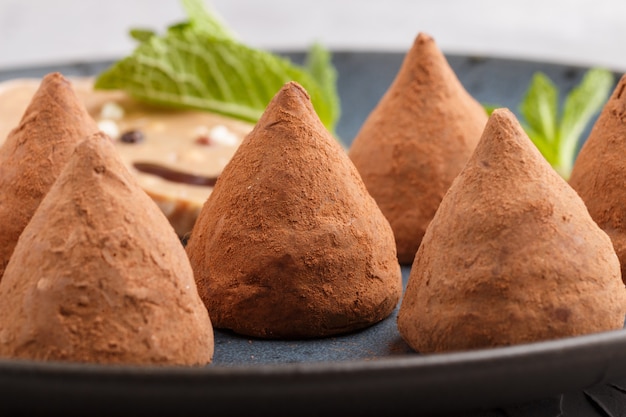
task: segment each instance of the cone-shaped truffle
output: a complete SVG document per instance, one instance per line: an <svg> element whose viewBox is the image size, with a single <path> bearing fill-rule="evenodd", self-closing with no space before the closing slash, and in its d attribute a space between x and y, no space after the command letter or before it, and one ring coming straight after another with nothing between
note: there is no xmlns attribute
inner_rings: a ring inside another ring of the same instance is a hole
<svg viewBox="0 0 626 417"><path fill-rule="evenodd" d="M594 223L579 196L549 165L530 141L513 115L503 108L494 112L473 155L444 198L426 233L415 258L406 292L399 312L398 325L402 337L416 350L424 353L471 349L524 343L622 328L626 306L626 291L620 277L619 263L608 236Z"/></svg>
<svg viewBox="0 0 626 417"><path fill-rule="evenodd" d="M626 161L624 157L626 150L626 74L621 79L609 100L606 104L581 150L575 162L569 182L585 202L591 216L596 222L610 237L621 264L622 279L626 280Z"/></svg>
<svg viewBox="0 0 626 417"><path fill-rule="evenodd" d="M105 363L202 365L211 361L213 350L213 335L208 313L198 294L190 265L183 248L164 215L142 190L121 162L108 138L99 132L80 144L56 182L45 197L21 236L0 283L0 356L35 359Z"/></svg>
<svg viewBox="0 0 626 417"><path fill-rule="evenodd" d="M75 94L70 83L61 74L53 73L44 77L39 88L24 114L18 127L11 131L5 142L0 148L0 229L0 279L3 273L20 235L41 201L63 168L78 143L99 129Z"/></svg>
<svg viewBox="0 0 626 417"><path fill-rule="evenodd" d="M433 39L424 34L420 34L407 54L396 78L382 99L368 117L351 146L349 155L360 173L367 188L390 223L395 236L399 261L405 265L412 262L426 229L443 197L453 180L463 167L479 139L487 119L486 111L466 92Z"/></svg>
<svg viewBox="0 0 626 417"><path fill-rule="evenodd" d="M337 141L326 131L314 111L307 93L297 83L288 83L276 95L253 130L246 138L221 175L213 192L205 204L194 227L187 248L200 292L215 326L248 335L269 338L304 338L325 336L355 330L380 321L392 312L401 294L401 276L391 229L363 184L357 171Z"/></svg>

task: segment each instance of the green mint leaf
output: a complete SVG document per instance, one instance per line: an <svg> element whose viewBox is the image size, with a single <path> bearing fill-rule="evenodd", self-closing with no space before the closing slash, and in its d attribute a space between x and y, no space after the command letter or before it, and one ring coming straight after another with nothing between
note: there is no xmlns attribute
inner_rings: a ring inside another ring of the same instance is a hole
<svg viewBox="0 0 626 417"><path fill-rule="evenodd" d="M568 178L572 168L580 137L588 123L602 108L609 96L614 84L613 74L607 70L598 68L589 70L584 76L580 84L569 93L565 100L562 117L560 122L559 131L559 170Z"/></svg>
<svg viewBox="0 0 626 417"><path fill-rule="evenodd" d="M555 145L555 141L550 141L543 135L538 133L534 130L528 125L522 122L522 126L530 139L544 157L553 167L558 159L558 151Z"/></svg>
<svg viewBox="0 0 626 417"><path fill-rule="evenodd" d="M190 25L197 30L201 31L219 38L236 39L235 35L232 31L223 21L214 9L208 7L203 0L181 0L183 6L189 19Z"/></svg>
<svg viewBox="0 0 626 417"><path fill-rule="evenodd" d="M490 116L493 112L495 110L501 107L501 106L490 104L483 103L482 105L484 109L488 116Z"/></svg>
<svg viewBox="0 0 626 417"><path fill-rule="evenodd" d="M336 72L332 66L330 54L321 47L313 48L308 61L308 70L297 66L285 59L269 53L249 48L237 42L233 33L213 10L207 7L203 0L181 0L190 21L171 25L161 38L150 31L138 30L132 31L131 35L141 42L132 55L120 61L104 72L96 79L95 88L124 90L137 99L165 106L180 108L191 108L219 113L256 123L272 96L288 81L297 81L308 91L315 109L322 122L333 134L340 112L339 98L336 89Z"/></svg>
<svg viewBox="0 0 626 417"><path fill-rule="evenodd" d="M137 28L132 28L129 33L131 37L139 42L143 42L147 41L151 38L157 34L153 31L149 29Z"/></svg>
<svg viewBox="0 0 626 417"><path fill-rule="evenodd" d="M533 77L530 85L520 105L519 109L526 122L536 136L542 137L546 142L554 142L557 138L557 128L558 90L552 81L544 73L536 73Z"/></svg>
<svg viewBox="0 0 626 417"><path fill-rule="evenodd" d="M169 26L167 29L167 33L179 33L187 29L191 28L191 23L189 22L180 22Z"/></svg>
<svg viewBox="0 0 626 417"><path fill-rule="evenodd" d="M194 29L192 25L182 25L160 37L153 37L138 46L132 55L116 63L97 78L94 88L103 89L121 89L140 100L172 107L206 110L254 122L258 119L271 99L287 81L297 81L309 92L314 107L324 125L332 132L339 114L313 76L285 59L269 53L249 48L229 39L215 37Z"/></svg>
<svg viewBox="0 0 626 417"><path fill-rule="evenodd" d="M519 109L523 119L521 124L531 140L549 163L564 179L568 179L573 166L578 145L582 134L592 118L602 109L614 85L614 78L612 73L604 69L595 68L588 71L584 76L580 84L571 90L565 99L562 114L559 119L558 110L559 91L551 80L544 74L539 72L534 75L521 103ZM489 114L495 106L482 104Z"/></svg>
<svg viewBox="0 0 626 417"><path fill-rule="evenodd" d="M308 72L317 82L320 87L320 91L323 96L323 101L328 105L320 109L326 114L318 116L333 120L337 120L340 116L340 99L336 88L338 75L336 70L332 63L332 54L320 44L316 43L308 51L305 62L305 68Z"/></svg>

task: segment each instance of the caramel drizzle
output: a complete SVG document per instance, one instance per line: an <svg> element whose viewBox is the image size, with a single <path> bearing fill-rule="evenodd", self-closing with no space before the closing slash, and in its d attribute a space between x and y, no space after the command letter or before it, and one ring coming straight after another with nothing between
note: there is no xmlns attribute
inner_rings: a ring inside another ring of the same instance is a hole
<svg viewBox="0 0 626 417"><path fill-rule="evenodd" d="M184 184L196 186L205 186L214 187L218 177L210 177L197 175L175 170L165 166L158 164L146 162L137 162L133 164L134 168L141 172L157 176L169 181Z"/></svg>

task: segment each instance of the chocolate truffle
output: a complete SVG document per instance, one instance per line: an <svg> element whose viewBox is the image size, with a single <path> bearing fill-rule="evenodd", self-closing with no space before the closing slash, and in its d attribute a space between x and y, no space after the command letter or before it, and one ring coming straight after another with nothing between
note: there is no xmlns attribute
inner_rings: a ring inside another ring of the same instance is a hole
<svg viewBox="0 0 626 417"><path fill-rule="evenodd" d="M41 201L63 168L77 144L89 135L98 131L97 126L75 94L70 83L60 73L53 73L44 77L39 88L33 97L18 126L10 132L6 140L0 148L0 226L3 230L0 234L0 279L3 273L20 235Z"/></svg>
<svg viewBox="0 0 626 417"><path fill-rule="evenodd" d="M313 109L308 93L294 82L285 85L272 100L252 132L246 137L218 180L214 190L203 207L191 235L187 248L200 292L215 326L247 335L266 338L306 338L326 336L356 330L380 321L394 310L402 291L400 269L397 259L391 228L362 183L357 171L340 145L323 126Z"/></svg>
<svg viewBox="0 0 626 417"><path fill-rule="evenodd" d="M213 350L213 332L207 311L198 294L190 264L183 248L166 218L123 165L110 139L99 132L80 144L24 230L7 267L0 285L0 357L104 363L172 365L203 365L211 361Z"/></svg>
<svg viewBox="0 0 626 417"><path fill-rule="evenodd" d="M350 147L349 155L360 173L367 188L390 223L394 233L399 261L405 265L412 262L426 229L449 186L465 164L479 139L487 119L487 114L480 104L466 92L433 39L425 34L419 34L407 55L393 83L366 120Z"/></svg>
<svg viewBox="0 0 626 417"><path fill-rule="evenodd" d="M510 345L573 336L622 328L626 307L626 291L620 277L619 262L608 237L593 221L579 196L550 166L525 134L514 115L504 108L493 113L472 157L449 189L427 231L416 255L398 317L398 330L412 348L422 353L452 351Z"/></svg>
<svg viewBox="0 0 626 417"><path fill-rule="evenodd" d="M626 279L626 158L626 94L626 76L623 76L602 111L593 127L574 164L569 183L578 193L585 203L592 218L610 237L621 264L621 271L622 279Z"/></svg>

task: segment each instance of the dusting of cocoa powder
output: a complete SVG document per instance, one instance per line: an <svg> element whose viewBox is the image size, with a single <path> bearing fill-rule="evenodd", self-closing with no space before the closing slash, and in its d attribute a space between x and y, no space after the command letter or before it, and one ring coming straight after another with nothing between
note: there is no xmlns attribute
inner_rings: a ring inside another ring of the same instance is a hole
<svg viewBox="0 0 626 417"><path fill-rule="evenodd" d="M0 235L0 277L1 277L20 235L41 201L63 168L77 144L89 135L98 131L97 126L75 94L70 83L60 73L53 73L44 77L38 90L33 97L18 126L10 132L5 142L0 148L0 224L2 228Z"/></svg>
<svg viewBox="0 0 626 417"><path fill-rule="evenodd" d="M244 140L231 161L220 176L213 192L205 204L191 234L187 248L200 292L215 326L247 335L268 338L306 338L332 335L361 328L380 321L392 312L401 294L401 276L391 228L365 188L355 168L338 142L326 131L313 109L307 92L296 83L288 83L275 96L254 129Z"/></svg>
<svg viewBox="0 0 626 417"><path fill-rule="evenodd" d="M23 231L0 284L0 357L104 363L203 365L211 361L213 350L213 334L208 314L198 294L191 267L177 236L164 215L139 186L136 179L125 168L109 138L98 132L80 144Z"/></svg>
<svg viewBox="0 0 626 417"><path fill-rule="evenodd" d="M621 272L622 278L626 283L626 158L626 95L624 91L626 87L626 75L621 78L612 95L604 107L575 162L569 182L585 202L591 216L596 222L610 237L621 264Z"/></svg>
<svg viewBox="0 0 626 417"><path fill-rule="evenodd" d="M626 291L620 277L619 262L608 237L593 221L579 196L549 165L527 137L512 113L504 108L493 113L473 155L450 188L428 228L416 256L398 317L398 327L403 338L416 350L423 353L471 349L518 344L622 328L626 309Z"/></svg>
<svg viewBox="0 0 626 417"><path fill-rule="evenodd" d="M411 264L424 233L440 202L453 180L463 167L479 139L487 119L486 113L480 104L466 92L433 39L422 32L416 39L391 86L368 117L351 146L349 155L360 173L367 188L390 223L395 236L399 261L404 264Z"/></svg>

